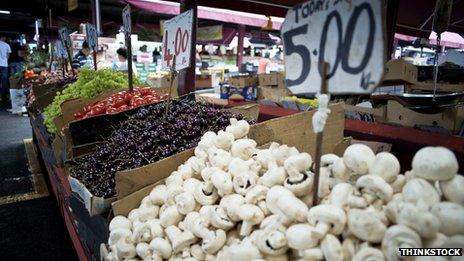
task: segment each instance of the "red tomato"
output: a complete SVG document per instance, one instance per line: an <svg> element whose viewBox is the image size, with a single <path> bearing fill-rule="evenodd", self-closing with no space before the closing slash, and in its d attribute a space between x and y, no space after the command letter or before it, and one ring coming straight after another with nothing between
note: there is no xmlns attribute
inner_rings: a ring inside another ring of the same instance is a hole
<svg viewBox="0 0 464 261"><path fill-rule="evenodd" d="M106 109L106 113L109 114L117 112L117 109L113 107L109 107Z"/></svg>
<svg viewBox="0 0 464 261"><path fill-rule="evenodd" d="M84 107L84 112L89 112L92 108L93 107L89 105Z"/></svg>
<svg viewBox="0 0 464 261"><path fill-rule="evenodd" d="M126 93L124 96L124 101L126 102L130 102L133 96L131 93Z"/></svg>
<svg viewBox="0 0 464 261"><path fill-rule="evenodd" d="M129 109L130 107L128 105L124 105L116 109L117 112L121 112Z"/></svg>
<svg viewBox="0 0 464 261"><path fill-rule="evenodd" d="M93 107L91 111L89 112L93 115L98 115L103 114L107 111L106 110L104 106L97 106Z"/></svg>
<svg viewBox="0 0 464 261"><path fill-rule="evenodd" d="M85 116L85 112L77 112L75 113L74 114L74 118L77 119L81 119Z"/></svg>
<svg viewBox="0 0 464 261"><path fill-rule="evenodd" d="M119 98L115 100L113 104L114 104L114 107L117 108L121 106L126 105L126 101L124 99L120 98Z"/></svg>
<svg viewBox="0 0 464 261"><path fill-rule="evenodd" d="M143 87L145 88L140 88L139 90L142 96L148 95L152 94L152 89L149 87Z"/></svg>

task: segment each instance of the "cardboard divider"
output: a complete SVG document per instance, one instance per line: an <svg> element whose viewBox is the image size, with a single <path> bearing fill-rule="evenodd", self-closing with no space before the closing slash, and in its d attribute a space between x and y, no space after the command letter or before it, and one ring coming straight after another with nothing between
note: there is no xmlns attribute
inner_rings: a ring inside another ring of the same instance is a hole
<svg viewBox="0 0 464 261"><path fill-rule="evenodd" d="M244 116L245 118L250 119L257 121L258 120L259 112L259 105L257 104L248 104L246 105L238 106L226 109L226 110L230 111L234 113L238 113Z"/></svg>
<svg viewBox="0 0 464 261"><path fill-rule="evenodd" d="M316 136L312 128L312 117L315 111L307 111L284 117L274 119L251 126L248 137L255 140L259 146L275 141L285 145L294 146L300 151L307 152L314 156L315 152L315 144ZM145 166L139 168L117 172L116 175L116 188L118 200L146 186L157 182L167 177L189 158L194 155L193 149L191 149ZM330 106L331 111L325 127L322 152L325 153L332 152L340 140L343 140L344 118L344 108L343 104L336 104Z"/></svg>

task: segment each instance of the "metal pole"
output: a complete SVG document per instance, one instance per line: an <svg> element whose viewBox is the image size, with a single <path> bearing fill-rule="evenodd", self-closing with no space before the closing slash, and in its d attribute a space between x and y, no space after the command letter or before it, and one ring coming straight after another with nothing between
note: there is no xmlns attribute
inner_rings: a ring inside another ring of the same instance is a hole
<svg viewBox="0 0 464 261"><path fill-rule="evenodd" d="M96 27L97 32L97 36L101 36L102 35L101 22L101 15L100 0L94 0L95 2L95 23L94 23Z"/></svg>
<svg viewBox="0 0 464 261"><path fill-rule="evenodd" d="M237 67L239 68L239 72L243 61L244 42L245 26L246 25L238 25L238 37L237 56L237 61L236 59Z"/></svg>
<svg viewBox="0 0 464 261"><path fill-rule="evenodd" d="M189 99L195 99L194 93L195 91L195 74L196 42L197 20L197 0L180 0L180 11L181 13L189 10L193 10L193 15L192 32L191 39L192 37L191 46L191 52L190 63L191 61L190 67L179 71L178 80L178 92L179 96L190 94L192 95L185 96Z"/></svg>

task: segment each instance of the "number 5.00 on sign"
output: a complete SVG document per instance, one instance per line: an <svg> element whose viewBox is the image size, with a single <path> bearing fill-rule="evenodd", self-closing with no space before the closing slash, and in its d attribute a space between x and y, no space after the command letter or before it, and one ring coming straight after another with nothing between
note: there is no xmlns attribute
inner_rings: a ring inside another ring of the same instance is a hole
<svg viewBox="0 0 464 261"><path fill-rule="evenodd" d="M324 61L330 64L327 72L328 82L328 92L333 93L368 93L372 91L382 78L384 65L384 37L382 0L313 0L296 6L289 10L281 30L282 39L284 43L285 55L286 82L289 89L295 94L310 93L315 93L320 90L321 78L319 63Z"/></svg>
<svg viewBox="0 0 464 261"><path fill-rule="evenodd" d="M186 68L190 66L191 44L191 37L193 18L193 11L187 11L169 20L164 23L163 46L163 62L162 64L164 69L170 69L173 65L174 59L174 55L176 64L175 69L180 70Z"/></svg>

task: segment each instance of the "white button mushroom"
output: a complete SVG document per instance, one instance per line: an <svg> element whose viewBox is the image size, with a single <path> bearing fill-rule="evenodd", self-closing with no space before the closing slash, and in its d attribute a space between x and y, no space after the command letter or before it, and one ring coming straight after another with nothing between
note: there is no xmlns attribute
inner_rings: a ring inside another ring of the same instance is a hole
<svg viewBox="0 0 464 261"><path fill-rule="evenodd" d="M456 175L455 177L449 180L443 181L439 181L439 185L442 192L445 198L450 201L462 205L460 206L464 206L464 177L460 175Z"/></svg>
<svg viewBox="0 0 464 261"><path fill-rule="evenodd" d="M227 254L228 258L227 260L234 261L251 261L262 258L261 254L258 248L247 238L245 238L240 244L232 245L228 248Z"/></svg>
<svg viewBox="0 0 464 261"><path fill-rule="evenodd" d="M165 232L168 238L171 243L173 252L175 254L181 251L192 244L194 244L197 240L197 238L188 230L182 231L176 226L171 225L171 226L166 227Z"/></svg>
<svg viewBox="0 0 464 261"><path fill-rule="evenodd" d="M402 224L414 229L422 238L432 238L436 236L438 232L440 226L440 222L438 218L430 212L422 210L410 203L405 203L400 205L399 211L395 221L399 224Z"/></svg>
<svg viewBox="0 0 464 261"><path fill-rule="evenodd" d="M413 158L412 163L412 170L416 176L429 180L433 181L438 180L448 180L453 178L457 173L459 166L456 157L452 151L444 147L424 147L417 152Z"/></svg>
<svg viewBox="0 0 464 261"><path fill-rule="evenodd" d="M326 154L321 156L321 167L327 167L330 173L330 177L334 179L334 184L345 181L348 181L350 174L345 165L343 158L341 158L334 154Z"/></svg>
<svg viewBox="0 0 464 261"><path fill-rule="evenodd" d="M259 250L263 253L268 256L279 256L286 253L288 249L286 236L282 231L276 230L258 230L256 240L254 241Z"/></svg>
<svg viewBox="0 0 464 261"><path fill-rule="evenodd" d="M196 188L194 192L194 197L197 202L204 206L205 205L211 205L215 204L219 197L216 189L211 181L206 181L208 182L202 182L201 185Z"/></svg>
<svg viewBox="0 0 464 261"><path fill-rule="evenodd" d="M265 186L259 185L255 186L249 190L245 196L245 202L248 204L257 205L263 212L265 216L269 214L269 211L267 207L265 202L266 196L269 190L269 188Z"/></svg>
<svg viewBox="0 0 464 261"><path fill-rule="evenodd" d="M458 204L452 202L448 202L440 202L432 207L431 212L439 218L441 222L440 231L447 236L460 235L464 234L464 207Z"/></svg>
<svg viewBox="0 0 464 261"><path fill-rule="evenodd" d="M353 172L359 175L363 175L368 173L369 169L375 161L375 155L373 151L367 146L363 144L351 144L345 151L343 156L344 162L347 168Z"/></svg>
<svg viewBox="0 0 464 261"><path fill-rule="evenodd" d="M272 167L270 168L259 178L258 183L259 184L266 186L270 188L273 186L278 185L282 185L284 182L287 176L287 174L284 168L285 167L279 167L275 166L277 167Z"/></svg>
<svg viewBox="0 0 464 261"><path fill-rule="evenodd" d="M248 122L244 120L241 120L237 121L237 119L231 117L230 122L231 125L230 125L226 127L226 132L233 134L233 135L235 138L236 139L241 139L246 137L250 129L250 126Z"/></svg>
<svg viewBox="0 0 464 261"><path fill-rule="evenodd" d="M234 227L235 224L233 223L227 215L226 210L218 205L213 205L209 210L209 217L211 225L216 228L221 229L226 231Z"/></svg>
<svg viewBox="0 0 464 261"><path fill-rule="evenodd" d="M206 254L208 254L212 255L217 253L224 245L226 241L226 234L224 230L220 229L218 229L213 232L210 237L204 238L203 239L201 245L201 247Z"/></svg>
<svg viewBox="0 0 464 261"><path fill-rule="evenodd" d="M130 230L123 228L119 228L110 232L109 240L110 250L120 259L125 259L132 258L136 256L136 249L134 243L132 239L132 234Z"/></svg>
<svg viewBox="0 0 464 261"><path fill-rule="evenodd" d="M154 238L150 243L151 248L152 246L153 252L152 257L154 261L161 261L164 259L168 259L172 254L172 248L168 240L161 238Z"/></svg>
<svg viewBox="0 0 464 261"><path fill-rule="evenodd" d="M218 148L226 151L230 150L231 147L233 142L234 142L234 135L231 133L220 130L217 134L217 135L214 139L214 145Z"/></svg>
<svg viewBox="0 0 464 261"><path fill-rule="evenodd" d="M153 203L153 204L161 206L163 203L164 205L164 197L166 193L167 188L166 185L156 185L152 190L149 195L150 198Z"/></svg>
<svg viewBox="0 0 464 261"><path fill-rule="evenodd" d="M360 208L367 207L368 203L363 197L353 195L355 194L355 188L351 184L347 183L340 183L335 185L330 193L329 198L330 204L337 206L341 208L346 211L351 207Z"/></svg>
<svg viewBox="0 0 464 261"><path fill-rule="evenodd" d="M114 229L120 228L131 229L132 227L132 222L127 218L123 216L119 215L113 218L109 224L109 231L116 230Z"/></svg>
<svg viewBox="0 0 464 261"><path fill-rule="evenodd" d="M224 208L232 221L237 222L241 220L239 216L239 207L243 204L245 203L245 198L242 196L238 194L231 194L222 198L220 202L220 206Z"/></svg>
<svg viewBox="0 0 464 261"><path fill-rule="evenodd" d="M299 224L295 224L289 227L285 233L289 247L301 251L312 248L316 247L319 242L321 238L318 234L315 233L315 228L307 223L303 223Z"/></svg>
<svg viewBox="0 0 464 261"><path fill-rule="evenodd" d="M221 150L223 149L218 149L214 147L212 147L207 150L209 161L211 165L211 166L221 168L219 169L227 170L229 164L232 159L231 154L227 151Z"/></svg>
<svg viewBox="0 0 464 261"><path fill-rule="evenodd" d="M226 172L218 168L215 168L210 177L212 183L217 190L218 194L222 197L226 195L231 194L233 191L233 187L232 178L229 172Z"/></svg>
<svg viewBox="0 0 464 261"><path fill-rule="evenodd" d="M304 222L306 219L308 208L306 204L296 197L294 195L291 191L284 187L280 186L275 186L268 190L266 197L266 201L267 207L271 213L279 215L281 219L281 223L291 223L295 221Z"/></svg>
<svg viewBox="0 0 464 261"><path fill-rule="evenodd" d="M377 261L381 261L385 260L385 258L381 250L371 247L367 247L359 250L355 255L352 260L355 261L361 261L370 260Z"/></svg>
<svg viewBox="0 0 464 261"><path fill-rule="evenodd" d="M256 150L257 142L251 139L240 139L234 141L231 148L231 156L236 157L246 161L252 158L252 156L256 153L257 149Z"/></svg>
<svg viewBox="0 0 464 261"><path fill-rule="evenodd" d="M340 235L343 231L347 220L345 212L339 207L332 205L320 205L310 208L307 217L309 224L315 226L315 232L321 239L329 232L335 235Z"/></svg>
<svg viewBox="0 0 464 261"><path fill-rule="evenodd" d="M418 248L422 247L422 243L420 237L415 231L408 227L403 225L395 225L388 228L382 241L382 250L387 260L392 261L401 260L403 257L400 255L399 248Z"/></svg>
<svg viewBox="0 0 464 261"><path fill-rule="evenodd" d="M183 215L182 215L178 212L176 204L171 206L167 207L163 213L161 213L160 218L160 223L163 227L167 228L167 227L172 225L177 226L179 222L183 219Z"/></svg>
<svg viewBox="0 0 464 261"><path fill-rule="evenodd" d="M440 201L440 197L438 193L434 187L430 183L423 179L419 178L414 178L406 183L403 188L402 193L405 202L409 202L415 204L419 207L426 210L435 205Z"/></svg>
<svg viewBox="0 0 464 261"><path fill-rule="evenodd" d="M343 253L341 244L338 238L331 234L327 234L323 239L321 242L321 246L320 247L326 260L343 261Z"/></svg>
<svg viewBox="0 0 464 261"><path fill-rule="evenodd" d="M378 199L380 199L384 203L388 203L391 199L393 195L393 190L389 184L385 180L379 176L371 175L366 175L359 178L356 182L356 187L362 192L362 196L365 198L368 203L371 203Z"/></svg>
<svg viewBox="0 0 464 261"><path fill-rule="evenodd" d="M376 212L373 208L369 208L365 209L350 209L348 212L348 227L351 233L360 239L370 242L375 243L381 242L387 228L386 226L379 217Z"/></svg>
<svg viewBox="0 0 464 261"><path fill-rule="evenodd" d="M288 157L284 162L284 167L289 177L285 179L284 186L294 193L296 197L302 196L312 191L313 181L313 174L309 172L309 168L310 168L312 164L312 160L311 156L307 153L302 153Z"/></svg>
<svg viewBox="0 0 464 261"><path fill-rule="evenodd" d="M398 175L400 171L400 164L397 158L392 154L388 152L381 152L376 155L374 162L369 168L369 174L378 176L384 179L387 183L391 183L395 180Z"/></svg>
<svg viewBox="0 0 464 261"><path fill-rule="evenodd" d="M261 209L257 206L249 204L244 204L240 206L238 214L240 218L243 222L240 231L240 235L243 236L247 236L251 233L253 226L260 223L264 218L264 214Z"/></svg>

